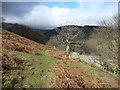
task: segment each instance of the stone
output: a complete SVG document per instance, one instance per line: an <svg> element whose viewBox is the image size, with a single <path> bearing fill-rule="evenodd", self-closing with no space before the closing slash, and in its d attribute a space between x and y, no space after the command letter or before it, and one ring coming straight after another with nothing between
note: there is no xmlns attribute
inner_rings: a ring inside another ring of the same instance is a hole
<svg viewBox="0 0 120 90"><path fill-rule="evenodd" d="M71 52L69 55L69 58L73 58L71 59L75 58L79 58L79 54L75 52Z"/></svg>

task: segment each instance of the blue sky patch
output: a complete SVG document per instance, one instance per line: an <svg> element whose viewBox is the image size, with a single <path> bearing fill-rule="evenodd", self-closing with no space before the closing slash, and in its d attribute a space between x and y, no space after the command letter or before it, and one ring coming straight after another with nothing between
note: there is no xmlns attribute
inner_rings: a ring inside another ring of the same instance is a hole
<svg viewBox="0 0 120 90"><path fill-rule="evenodd" d="M47 6L51 8L57 6L58 7L69 8L73 9L74 8L78 8L79 7L79 3L77 2L43 2L39 4Z"/></svg>

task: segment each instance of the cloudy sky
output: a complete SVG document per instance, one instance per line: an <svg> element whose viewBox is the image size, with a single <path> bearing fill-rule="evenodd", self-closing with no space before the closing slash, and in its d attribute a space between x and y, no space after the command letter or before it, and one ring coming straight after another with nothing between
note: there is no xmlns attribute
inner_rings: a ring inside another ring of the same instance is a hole
<svg viewBox="0 0 120 90"><path fill-rule="evenodd" d="M43 29L49 29L54 28L61 25L72 25L70 24L79 25L97 25L100 20L109 18L113 16L115 14L117 14L118 10L118 3L116 2L3 2L2 5L2 13L6 20L6 22L14 23L18 23L27 25L34 28Z"/></svg>

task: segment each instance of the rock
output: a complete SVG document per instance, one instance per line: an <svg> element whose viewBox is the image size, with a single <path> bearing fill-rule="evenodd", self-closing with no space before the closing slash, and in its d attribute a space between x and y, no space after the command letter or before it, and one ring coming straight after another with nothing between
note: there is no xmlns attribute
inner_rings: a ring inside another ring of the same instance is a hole
<svg viewBox="0 0 120 90"><path fill-rule="evenodd" d="M100 67L101 67L102 64L103 66L103 62L100 61L98 57L93 56L81 55L79 53L75 52L71 52L69 55L69 58L75 59L76 58L80 58L78 59L83 60L87 62L93 63Z"/></svg>
<svg viewBox="0 0 120 90"><path fill-rule="evenodd" d="M22 87L28 88L32 85L25 85Z"/></svg>
<svg viewBox="0 0 120 90"><path fill-rule="evenodd" d="M98 58L94 56L81 55L79 57L80 59L85 61L88 62L93 63L100 67L102 67L100 66L104 63L100 61L99 58Z"/></svg>
<svg viewBox="0 0 120 90"><path fill-rule="evenodd" d="M69 55L69 58L79 58L79 54L75 52L71 52Z"/></svg>
<svg viewBox="0 0 120 90"><path fill-rule="evenodd" d="M46 75L41 78L43 79L47 79L49 77Z"/></svg>
<svg viewBox="0 0 120 90"><path fill-rule="evenodd" d="M13 87L16 88L21 88L21 85L19 84L17 84Z"/></svg>
<svg viewBox="0 0 120 90"><path fill-rule="evenodd" d="M24 79L24 76L20 76L19 79Z"/></svg>

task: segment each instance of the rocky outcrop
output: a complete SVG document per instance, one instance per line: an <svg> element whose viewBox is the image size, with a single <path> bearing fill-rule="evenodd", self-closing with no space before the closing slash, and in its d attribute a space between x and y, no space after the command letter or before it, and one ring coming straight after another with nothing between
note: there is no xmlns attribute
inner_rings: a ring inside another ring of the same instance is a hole
<svg viewBox="0 0 120 90"><path fill-rule="evenodd" d="M118 65L116 65L110 62L101 61L98 57L94 56L84 55L80 55L80 54L75 52L71 52L69 56L69 58L75 59L73 58L80 58L78 59L82 60L86 62L93 63L99 67L101 67L103 70L108 71L115 74L116 75L118 75L120 71Z"/></svg>
<svg viewBox="0 0 120 90"><path fill-rule="evenodd" d="M69 54L69 58L74 58L72 59L76 58L80 58L80 55L76 52L72 52Z"/></svg>
<svg viewBox="0 0 120 90"><path fill-rule="evenodd" d="M88 62L93 63L100 67L102 64L103 66L103 62L101 62L99 58L94 56L82 55L78 54L80 53L75 52L71 52L69 56L69 58L80 58L80 59L85 61Z"/></svg>
<svg viewBox="0 0 120 90"><path fill-rule="evenodd" d="M95 63L98 67L99 65L99 67L103 65L103 63L104 62L100 61L100 59L94 56L81 55L78 57L82 60L85 60L86 62Z"/></svg>

